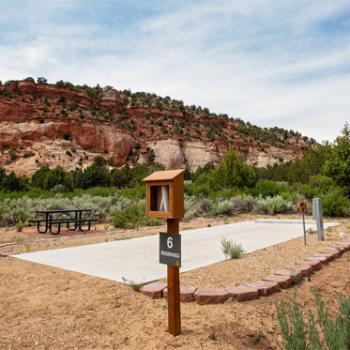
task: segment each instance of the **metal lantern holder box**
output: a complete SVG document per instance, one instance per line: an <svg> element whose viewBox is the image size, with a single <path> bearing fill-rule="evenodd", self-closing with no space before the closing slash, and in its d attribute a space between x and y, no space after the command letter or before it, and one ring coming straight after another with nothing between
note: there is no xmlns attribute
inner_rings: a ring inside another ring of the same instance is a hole
<svg viewBox="0 0 350 350"><path fill-rule="evenodd" d="M164 218L182 219L184 215L184 170L182 169L176 170L158 171L153 173L144 179L146 186L146 215L151 217Z"/></svg>

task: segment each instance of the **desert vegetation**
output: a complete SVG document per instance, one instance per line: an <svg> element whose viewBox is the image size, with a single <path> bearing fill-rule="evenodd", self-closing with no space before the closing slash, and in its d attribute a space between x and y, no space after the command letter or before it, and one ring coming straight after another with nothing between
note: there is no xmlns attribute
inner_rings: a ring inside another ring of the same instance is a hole
<svg viewBox="0 0 350 350"><path fill-rule="evenodd" d="M283 338L283 349L288 350L302 350L315 349L334 350L349 349L350 343L350 335L349 331L350 323L350 298L340 294L338 302L338 309L335 316L331 317L320 295L314 289L314 296L316 300L317 308L317 315L316 317L311 309L307 315L304 315L303 309L297 302L295 296L288 305L282 302L277 302L277 316ZM307 322L303 321L307 317Z"/></svg>
<svg viewBox="0 0 350 350"><path fill-rule="evenodd" d="M262 169L250 166L233 150L228 152L222 162L217 165L209 164L192 172L186 167L185 172L185 221L195 217L226 216L247 213L275 214L296 212L297 203L301 200L311 201L312 197L320 197L323 203L324 215L329 216L345 216L349 214L349 204L350 184L349 180L350 144L350 133L347 125L334 144L318 145L306 151L303 158L288 163ZM12 172L8 173L0 167L0 225L24 225L34 210L77 207L92 208L99 220L111 222L118 228L127 228L158 224L159 220L152 220L144 217L145 199L145 191L142 179L153 171L164 169L161 165L152 162L147 165L126 166L118 168L102 157L96 157L92 165L83 170L65 171L61 166L51 169L45 165L36 171L31 178L19 177Z"/></svg>
<svg viewBox="0 0 350 350"><path fill-rule="evenodd" d="M228 240L224 238L222 238L221 243L221 249L226 259L230 258L231 259L236 259L241 257L244 255L245 251L242 245L231 240Z"/></svg>

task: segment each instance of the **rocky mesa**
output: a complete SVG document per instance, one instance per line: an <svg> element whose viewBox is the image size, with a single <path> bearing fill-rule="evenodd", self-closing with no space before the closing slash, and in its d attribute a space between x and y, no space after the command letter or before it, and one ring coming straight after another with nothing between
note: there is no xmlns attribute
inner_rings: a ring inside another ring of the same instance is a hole
<svg viewBox="0 0 350 350"><path fill-rule="evenodd" d="M229 118L226 114L219 115L213 114L206 108L195 106L185 106L182 101L143 92L132 93L129 89L120 91L110 87L100 87L76 86L62 81L55 84L48 84L44 78L39 78L37 83L31 77L21 81L9 81L0 85L0 165L6 169L15 171L19 175L31 175L42 165L54 166L60 164L69 170L86 167L91 164L95 156L102 156L118 167L127 163L132 166L138 163L159 162L169 169L187 166L193 171L209 162L218 163L229 149L234 149L251 164L260 167L288 161L302 155L315 141L292 131L275 128L270 129L257 127L239 119Z"/></svg>

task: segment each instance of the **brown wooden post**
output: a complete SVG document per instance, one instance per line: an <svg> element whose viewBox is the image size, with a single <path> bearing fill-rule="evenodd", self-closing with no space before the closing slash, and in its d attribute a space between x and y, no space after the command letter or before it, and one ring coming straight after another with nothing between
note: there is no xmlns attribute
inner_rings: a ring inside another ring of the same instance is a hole
<svg viewBox="0 0 350 350"><path fill-rule="evenodd" d="M145 178L146 185L146 215L152 217L163 218L167 218L167 238L169 234L179 235L179 222L184 216L184 169L158 171L153 173ZM181 262L181 246L176 249L180 249L178 253L180 259L175 259L171 260L163 259L161 253L165 251L160 249L160 263L167 264L167 278L168 300L168 331L175 336L179 335L181 332L180 297L180 290L179 269ZM160 246L161 242L162 233L160 233ZM181 244L181 240L175 240ZM168 245L168 249L173 248Z"/></svg>
<svg viewBox="0 0 350 350"><path fill-rule="evenodd" d="M167 279L168 301L168 330L171 334L175 336L181 334L181 324L180 301L180 288L179 271L179 267L167 265ZM179 219L173 219L167 218L167 232L173 234L179 234Z"/></svg>

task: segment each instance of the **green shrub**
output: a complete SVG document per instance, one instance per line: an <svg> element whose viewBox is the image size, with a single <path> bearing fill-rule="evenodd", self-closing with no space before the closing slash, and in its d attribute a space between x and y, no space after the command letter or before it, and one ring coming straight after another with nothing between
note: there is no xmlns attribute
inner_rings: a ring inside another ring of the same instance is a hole
<svg viewBox="0 0 350 350"><path fill-rule="evenodd" d="M184 217L184 221L187 222L193 218L197 216L197 213L195 209L189 209L185 211Z"/></svg>
<svg viewBox="0 0 350 350"><path fill-rule="evenodd" d="M236 188L227 188L214 192L210 193L210 198L215 198L228 199L242 195L242 191Z"/></svg>
<svg viewBox="0 0 350 350"><path fill-rule="evenodd" d="M318 188L314 187L309 184L300 184L297 189L306 199L311 200L315 197L319 197L320 195L318 191Z"/></svg>
<svg viewBox="0 0 350 350"><path fill-rule="evenodd" d="M193 196L189 196L185 195L184 205L185 211L185 220L187 221L196 216L197 216L196 199L197 198Z"/></svg>
<svg viewBox="0 0 350 350"><path fill-rule="evenodd" d="M128 224L127 222L127 218L125 214L123 213L116 213L113 219L113 226L116 228L126 229Z"/></svg>
<svg viewBox="0 0 350 350"><path fill-rule="evenodd" d="M144 184L141 184L131 188L124 188L119 190L118 193L121 196L134 199L141 199L145 198L146 189Z"/></svg>
<svg viewBox="0 0 350 350"><path fill-rule="evenodd" d="M339 296L337 315L331 320L328 312L325 307L324 303L318 293L314 291L316 300L318 317L317 322L320 327L316 327L315 317L312 311L309 312L308 323L304 322L303 308L296 302L295 295L287 307L282 301L277 303L277 317L283 338L283 348L286 350L347 350L350 346L350 297Z"/></svg>
<svg viewBox="0 0 350 350"><path fill-rule="evenodd" d="M345 197L339 189L334 189L333 191L329 192L323 196L321 198L322 202L323 212L325 216L336 216L340 217L345 216L349 214L349 203L350 205L348 198Z"/></svg>
<svg viewBox="0 0 350 350"><path fill-rule="evenodd" d="M288 189L288 185L278 183L274 181L265 179L262 179L257 181L255 188L252 190L252 194L256 196L271 197L275 196L279 194Z"/></svg>
<svg viewBox="0 0 350 350"><path fill-rule="evenodd" d="M336 184L334 182L331 178L325 176L319 175L318 175L310 177L309 183L305 184L301 184L298 186L296 186L296 190L306 198L310 200L315 197L320 197L337 188Z"/></svg>
<svg viewBox="0 0 350 350"><path fill-rule="evenodd" d="M0 184L0 189L6 192L21 191L25 191L28 187L28 179L24 177L16 176L16 174L12 171L8 174L0 177L0 181L2 177L2 180Z"/></svg>
<svg viewBox="0 0 350 350"><path fill-rule="evenodd" d="M214 189L221 190L223 187L244 189L246 187L251 187L255 185L256 180L256 176L254 171L252 167L250 166L240 157L233 150L229 150L226 154L222 162L215 169L210 176L209 181L210 186Z"/></svg>
<svg viewBox="0 0 350 350"><path fill-rule="evenodd" d="M202 195L205 196L209 196L213 191L209 184L207 183L189 183L185 185L185 192L187 195L198 196Z"/></svg>
<svg viewBox="0 0 350 350"><path fill-rule="evenodd" d="M29 158L35 155L34 154L32 151L25 151L23 155L24 158Z"/></svg>
<svg viewBox="0 0 350 350"><path fill-rule="evenodd" d="M120 211L115 214L113 220L113 225L115 228L128 229L138 228L141 225L150 226L159 225L159 220L151 218L145 216L145 200L140 200L139 202L135 203Z"/></svg>
<svg viewBox="0 0 350 350"><path fill-rule="evenodd" d="M231 241L233 240L227 240L224 238L222 238L221 241L221 249L224 254L226 259L228 258L232 259L236 259L242 257L245 253L245 252L241 244L236 244L238 243Z"/></svg>
<svg viewBox="0 0 350 350"><path fill-rule="evenodd" d="M253 211L257 204L256 199L252 197L248 196L241 196L243 197L239 197L233 198L233 203L232 214L237 214L248 213Z"/></svg>
<svg viewBox="0 0 350 350"><path fill-rule="evenodd" d="M214 213L217 215L231 215L233 211L233 201L229 199L224 199L226 200L219 200L215 206L214 209Z"/></svg>
<svg viewBox="0 0 350 350"><path fill-rule="evenodd" d="M17 224L16 222L15 228L16 226L16 231L18 232L22 232L22 231L25 226L25 224L20 222L18 222Z"/></svg>
<svg viewBox="0 0 350 350"><path fill-rule="evenodd" d="M278 196L263 198L259 198L258 203L258 211L272 215L278 213L283 213L294 212L296 209L295 205L291 202L284 199L282 196L278 195Z"/></svg>

